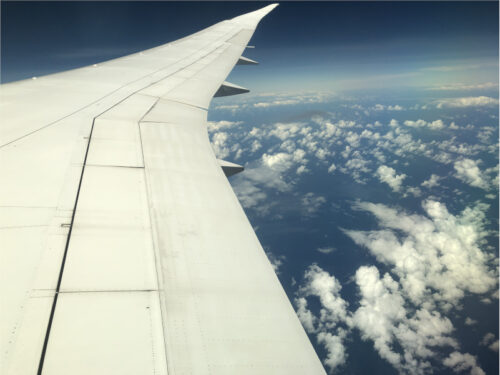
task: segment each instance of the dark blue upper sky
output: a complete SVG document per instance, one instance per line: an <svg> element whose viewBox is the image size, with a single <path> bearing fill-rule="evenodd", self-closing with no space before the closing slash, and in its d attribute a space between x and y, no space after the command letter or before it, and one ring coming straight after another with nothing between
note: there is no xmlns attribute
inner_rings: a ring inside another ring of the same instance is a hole
<svg viewBox="0 0 500 375"><path fill-rule="evenodd" d="M391 86L421 86L454 82L479 83L498 80L498 2L282 2L279 7L263 20L252 41L258 48L247 52L248 56L256 59L262 63L256 75L254 69L240 69L237 76L241 84L252 84L254 90L306 89L337 89ZM264 2L2 2L2 59L2 83L86 65L135 52L162 44L190 34L219 21L262 7Z"/></svg>

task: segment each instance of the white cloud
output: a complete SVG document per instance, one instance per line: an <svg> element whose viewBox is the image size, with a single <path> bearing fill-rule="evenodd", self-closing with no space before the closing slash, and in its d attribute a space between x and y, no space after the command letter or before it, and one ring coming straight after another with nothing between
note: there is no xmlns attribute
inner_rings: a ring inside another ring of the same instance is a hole
<svg viewBox="0 0 500 375"><path fill-rule="evenodd" d="M441 99L436 102L437 103L436 108L456 108L473 107L496 106L498 105L498 99L493 98L484 96L479 96L477 97L469 97L455 98Z"/></svg>
<svg viewBox="0 0 500 375"><path fill-rule="evenodd" d="M291 191L292 181L288 181L285 177L291 170L295 170L295 176L307 172L306 163L307 165L306 152L302 149L296 149L290 153L285 152L269 153L262 154L261 158L250 163L246 167L245 172L233 177L232 184L237 195L240 201L244 207L255 209L259 214L263 215L268 213L270 208L277 203L274 201L266 201L268 194L266 190L270 189L282 192ZM316 204L316 206L311 206L310 210L318 208L319 200L311 202Z"/></svg>
<svg viewBox="0 0 500 375"><path fill-rule="evenodd" d="M464 324L468 326L476 325L478 323L477 320L475 320L469 317L466 317Z"/></svg>
<svg viewBox="0 0 500 375"><path fill-rule="evenodd" d="M473 374L482 374L481 369L473 356L457 352L459 345L453 336L454 328L452 322L446 315L452 308L461 309L460 300L468 293L487 295L498 286L497 278L496 259L480 249L487 233L484 228L486 205L479 203L457 215L450 214L444 205L428 199L422 203L426 215L411 214L380 204L357 202L353 208L373 213L382 229L370 231L344 231L355 243L368 249L379 262L388 266L389 271L382 275L375 266L360 266L356 272L355 281L359 291L359 307L354 311L349 310L349 305L340 295L341 285L335 277L316 265L310 266L306 271L296 301L299 317L309 333L313 333L328 352L325 363L331 370L336 369L344 363L346 358L345 341L351 330L358 329L362 339L371 341L380 356L402 373L423 374L431 372L435 365L435 361L440 361L455 371L468 371ZM317 298L320 303L319 313L315 314L307 308L309 298ZM498 347L498 341L490 333L482 342L493 350ZM451 348L454 352L446 359L440 358L438 347ZM470 318L465 324L475 323Z"/></svg>
<svg viewBox="0 0 500 375"><path fill-rule="evenodd" d="M440 119L430 122L425 121L425 120L420 119L416 121L407 120L403 122L405 126L416 128L420 128L427 127L430 129L436 130L443 129L445 126L442 120Z"/></svg>
<svg viewBox="0 0 500 375"><path fill-rule="evenodd" d="M324 160L329 156L330 156L331 153L327 150L323 148L318 148L314 155L315 155L317 159Z"/></svg>
<svg viewBox="0 0 500 375"><path fill-rule="evenodd" d="M333 173L337 168L335 164L333 163L329 166L328 171L328 173Z"/></svg>
<svg viewBox="0 0 500 375"><path fill-rule="evenodd" d="M229 110L234 111L242 107L240 106L242 105L235 104L231 105L227 105L221 104L223 105L215 105L214 109L221 110Z"/></svg>
<svg viewBox="0 0 500 375"><path fill-rule="evenodd" d="M380 356L386 360L402 373L423 374L430 369L429 359L437 355L431 349L438 346L457 346L456 341L449 336L453 329L451 322L437 312L431 312L422 307L413 312L406 309L406 302L401 292L399 284L387 272L382 278L375 266L361 266L356 273L355 279L361 298L356 312L349 311L347 302L340 296L341 286L336 278L316 265L312 265L305 271L305 282L300 288L295 301L299 318L307 331L316 335L318 342L324 345L328 353L325 363L332 371L345 362L346 356L344 341L352 329L358 329L363 340L371 340ZM307 298L317 297L321 306L318 315L314 315L308 308ZM399 353L400 347L404 353Z"/></svg>
<svg viewBox="0 0 500 375"><path fill-rule="evenodd" d="M262 148L262 144L257 140L254 140L252 143L251 148L251 152L255 152Z"/></svg>
<svg viewBox="0 0 500 375"><path fill-rule="evenodd" d="M433 121L429 123L428 124L427 126L431 129L438 130L436 129L441 129L445 127L443 121L439 119L434 121Z"/></svg>
<svg viewBox="0 0 500 375"><path fill-rule="evenodd" d="M428 180L425 181L421 183L421 186L425 187L430 188L436 187L440 185L439 182L441 179L442 178L435 174L431 174L431 175Z"/></svg>
<svg viewBox="0 0 500 375"><path fill-rule="evenodd" d="M309 172L309 171L305 165L303 165L299 166L296 170L296 174L299 175L303 174L304 173Z"/></svg>
<svg viewBox="0 0 500 375"><path fill-rule="evenodd" d="M408 186L404 195L404 197L408 196L409 193L415 197L420 197L422 194L421 188L417 187Z"/></svg>
<svg viewBox="0 0 500 375"><path fill-rule="evenodd" d="M385 183L390 186L393 191L398 192L401 190L402 183L406 176L407 175L403 174L397 175L395 170L393 168L383 165L377 169L376 174L380 181Z"/></svg>
<svg viewBox="0 0 500 375"><path fill-rule="evenodd" d="M488 144L493 137L492 137L495 132L495 128L490 126L484 126L486 127L482 127L477 134L477 138L483 143Z"/></svg>
<svg viewBox="0 0 500 375"><path fill-rule="evenodd" d="M478 166L478 162L471 159L465 158L466 159L459 160L454 163L454 168L456 172L455 176L459 179L471 186L480 188L485 190L489 190L489 185L488 177L480 170Z"/></svg>
<svg viewBox="0 0 500 375"><path fill-rule="evenodd" d="M369 161L365 160L359 156L347 160L346 165L345 163L346 168L350 169L359 170L364 172L368 172L370 171L367 167L370 163Z"/></svg>
<svg viewBox="0 0 500 375"><path fill-rule="evenodd" d="M480 248L482 241L487 234L483 228L487 205L478 203L474 208L467 208L460 214L456 216L449 213L445 205L435 201L429 200L423 202L423 207L428 216L412 215L381 204L357 203L356 208L372 213L377 218L382 229L368 232L346 230L345 233L359 245L366 247L379 261L392 267L393 272L398 276L404 292L412 302L418 304L423 303L456 306L466 292L479 294L486 293L497 286L497 272L490 266L491 257Z"/></svg>
<svg viewBox="0 0 500 375"><path fill-rule="evenodd" d="M406 314L404 307L404 300L398 292L398 284L387 274L380 280L379 273L376 267L361 267L357 270L355 278L361 295L360 307L356 311L353 316L353 322L359 329L364 340L370 339L374 342L374 346L380 356L396 367L400 367L402 359L400 354L396 353L392 347L394 322L402 320Z"/></svg>
<svg viewBox="0 0 500 375"><path fill-rule="evenodd" d="M272 169L282 172L288 170L293 164L293 156L294 155L282 152L274 154L270 154L264 153L262 156L262 160L263 164Z"/></svg>
<svg viewBox="0 0 500 375"><path fill-rule="evenodd" d="M359 288L361 296L360 306L353 316L354 325L360 330L363 338L373 341L375 348L381 356L401 372L416 374L428 373L431 366L429 361L435 354L431 348L438 346L457 346L456 341L449 336L453 329L451 322L436 311L432 312L424 308L417 309L413 314L405 308L406 302L401 293L399 285L387 272L382 278L375 266L360 267L356 273L356 282ZM402 355L396 348L396 344L402 348Z"/></svg>
<svg viewBox="0 0 500 375"><path fill-rule="evenodd" d="M292 168L297 165L293 155L285 153L268 154L264 153L261 158L248 164L244 172L235 176L232 181L233 188L243 206L247 208L253 208L259 213L263 215L268 213L270 208L276 204L276 202L267 200L269 189L281 192L291 191L291 185L283 178L283 174Z"/></svg>
<svg viewBox="0 0 500 375"><path fill-rule="evenodd" d="M214 104L213 107L216 110L228 110L234 113L237 110L241 110L264 109L272 107L294 105L301 104L326 102L332 99L336 95L332 92L292 92L282 93L272 92L270 93L262 93L245 95L245 98L225 98L220 100L225 102L218 104Z"/></svg>
<svg viewBox="0 0 500 375"><path fill-rule="evenodd" d="M300 295L305 297L314 296L319 298L323 310L321 313L321 323L329 327L339 322L347 321L347 302L340 296L341 284L336 278L325 271L317 265L313 263L306 271L304 275L306 284L300 288Z"/></svg>
<svg viewBox="0 0 500 375"><path fill-rule="evenodd" d="M257 210L262 214L267 214L269 210L273 204L267 202L268 195L256 181L252 180L252 178L248 176L248 172L253 170L245 169L245 178L236 175L233 181L233 186L236 194L243 207L248 208L253 208ZM256 174L259 175L258 171Z"/></svg>
<svg viewBox="0 0 500 375"><path fill-rule="evenodd" d="M228 136L229 135L225 132L217 132L212 135L212 146L214 150L215 154L218 158L222 159L226 158L229 154L230 150L227 144Z"/></svg>
<svg viewBox="0 0 500 375"><path fill-rule="evenodd" d="M261 102L255 103L254 102L253 107L258 108L267 108L273 106L285 105L289 105L298 104L299 102L298 100L294 100L291 99L287 100L277 100L270 102Z"/></svg>
<svg viewBox="0 0 500 375"><path fill-rule="evenodd" d="M497 352L499 351L499 341L497 340L493 342L487 347L491 350Z"/></svg>
<svg viewBox="0 0 500 375"><path fill-rule="evenodd" d="M317 318L308 308L307 303L307 299L304 297L299 297L295 299L296 311L297 315L303 326L306 331L310 333L315 333L316 330L315 326L317 322Z"/></svg>
<svg viewBox="0 0 500 375"><path fill-rule="evenodd" d="M457 91L474 90L478 90L493 89L498 87L498 83L492 82L484 82L486 83L474 84L467 84L459 83L455 84L438 86L434 87L430 87L429 90L444 91Z"/></svg>
<svg viewBox="0 0 500 375"><path fill-rule="evenodd" d="M321 247L316 250L324 254L328 254L334 252L335 250L335 248L333 247Z"/></svg>
<svg viewBox="0 0 500 375"><path fill-rule="evenodd" d="M429 71L446 72L464 70L473 70L482 68L487 67L497 67L499 62L482 62L480 63L464 64L452 65L448 65L434 66L420 69L423 71Z"/></svg>
<svg viewBox="0 0 500 375"><path fill-rule="evenodd" d="M280 94L274 93L262 95L256 95L249 98L247 106L250 106L254 108L268 108L278 106L285 106L309 103L318 103L325 102L331 99L335 94L331 92L312 92L310 93L305 92L301 93ZM252 104L251 100L258 100Z"/></svg>
<svg viewBox="0 0 500 375"><path fill-rule="evenodd" d="M310 192L309 192L302 197L301 202L306 215L310 216L316 214L319 209L323 206L326 201L325 197L315 195L314 193Z"/></svg>
<svg viewBox="0 0 500 375"><path fill-rule="evenodd" d="M497 352L499 351L499 340L494 337L496 336L492 333L490 332L486 334L485 334L480 343L480 345L485 346L486 346L491 350Z"/></svg>
<svg viewBox="0 0 500 375"><path fill-rule="evenodd" d="M328 332L318 332L317 339L318 343L323 344L327 352L327 356L324 362L329 369L333 370L339 366L344 364L346 360L346 356L345 349L343 342L343 333L336 335L334 335Z"/></svg>
<svg viewBox="0 0 500 375"><path fill-rule="evenodd" d="M378 111L385 111L383 110L392 111L401 111L405 109L401 106L399 105L389 105L375 104L372 108L373 110Z"/></svg>
<svg viewBox="0 0 500 375"><path fill-rule="evenodd" d="M399 122L397 120L393 119L392 118L389 124L389 126L393 127L397 127L399 126Z"/></svg>
<svg viewBox="0 0 500 375"><path fill-rule="evenodd" d="M387 108L387 110L392 111L400 111L405 109L402 106L398 105L392 105L394 106L389 105Z"/></svg>
<svg viewBox="0 0 500 375"><path fill-rule="evenodd" d="M221 120L223 121L219 121L213 122L215 121L210 121L207 123L208 129L209 132L213 132L217 131L221 129L225 129L237 126L242 124L244 122L240 121L229 121Z"/></svg>
<svg viewBox="0 0 500 375"><path fill-rule="evenodd" d="M420 119L416 121L408 120L404 121L404 125L408 126L409 127L414 127L416 128L421 127L425 127L427 124L427 122L421 119Z"/></svg>
<svg viewBox="0 0 500 375"><path fill-rule="evenodd" d="M282 140L292 137L298 134L298 133L305 124L301 123L276 123L273 127L269 132L268 134L279 138Z"/></svg>
<svg viewBox="0 0 500 375"><path fill-rule="evenodd" d="M318 343L322 344L327 352L327 356L323 363L332 370L345 363L346 356L344 341L348 332L345 325L350 323L350 317L347 310L348 304L340 295L341 286L338 280L315 264L313 264L306 271L304 275L304 284L299 289L298 296L295 300L298 316L305 328L310 333L315 333ZM307 307L307 298L317 298L321 305L319 316L315 316Z"/></svg>
<svg viewBox="0 0 500 375"><path fill-rule="evenodd" d="M444 365L451 368L455 372L459 372L468 371L472 375L485 375L484 371L477 365L477 361L476 357L468 353L464 354L456 351L450 354L443 362Z"/></svg>
<svg viewBox="0 0 500 375"><path fill-rule="evenodd" d="M266 251L266 254L276 274L279 275L280 272L279 269L283 264L286 259L286 257L282 255L276 255L268 251Z"/></svg>

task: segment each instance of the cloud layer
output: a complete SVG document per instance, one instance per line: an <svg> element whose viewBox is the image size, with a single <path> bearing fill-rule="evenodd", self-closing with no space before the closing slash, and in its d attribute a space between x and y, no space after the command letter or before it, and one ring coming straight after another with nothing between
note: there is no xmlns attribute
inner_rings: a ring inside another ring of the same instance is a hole
<svg viewBox="0 0 500 375"><path fill-rule="evenodd" d="M462 298L468 294L487 295L498 287L498 273L495 256L481 249L484 239L488 234L484 229L486 205L480 204L466 209L458 215L451 214L443 204L429 199L421 203L427 215L409 214L399 209L380 204L357 202L353 208L368 212L376 217L380 229L369 231L343 230L355 243L365 248L382 264L389 267L390 271L382 274L376 266L361 266L357 270L354 277L359 293L359 307L354 310L349 310L349 304L341 296L342 285L335 277L315 264L307 269L296 299L297 312L306 330L315 336L329 354L325 363L332 371L341 367L347 359L348 353L345 343L352 329L358 330L363 340L371 341L378 354L400 372L410 374L428 374L440 363L458 372L466 370L472 374L483 374L475 357L467 353L461 353L459 344L453 336L455 328L447 315L461 309ZM318 315L308 309L308 301L317 298L321 306ZM498 342L491 334L483 339L484 345L498 348ZM443 350L449 353L448 357L440 357Z"/></svg>

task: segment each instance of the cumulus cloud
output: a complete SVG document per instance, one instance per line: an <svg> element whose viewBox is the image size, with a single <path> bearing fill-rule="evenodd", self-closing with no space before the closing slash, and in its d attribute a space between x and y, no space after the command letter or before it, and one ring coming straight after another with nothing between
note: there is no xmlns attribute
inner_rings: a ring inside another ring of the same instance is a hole
<svg viewBox="0 0 500 375"><path fill-rule="evenodd" d="M360 330L363 339L372 341L379 355L401 372L416 374L427 373L431 366L428 360L433 357L434 353L431 349L436 346L457 346L456 342L449 336L453 329L451 322L436 311L431 312L424 308L412 313L405 308L405 300L401 293L399 284L387 273L381 278L377 268L373 266L358 268L355 279L360 291L361 297L360 306L353 315L354 325ZM396 342L403 350L402 354L396 350Z"/></svg>
<svg viewBox="0 0 500 375"><path fill-rule="evenodd" d="M497 340L493 342L487 347L491 350L497 352L499 351L499 341Z"/></svg>
<svg viewBox="0 0 500 375"><path fill-rule="evenodd" d="M343 341L344 336L344 332L342 330L341 333L337 335L334 335L328 332L319 332L317 336L317 341L324 346L327 352L327 356L324 362L327 367L332 370L345 363L346 359L345 347Z"/></svg>
<svg viewBox="0 0 500 375"><path fill-rule="evenodd" d="M463 354L457 351L450 354L443 362L444 365L451 368L455 372L459 373L460 372L468 371L472 375L485 375L484 371L477 365L477 361L476 357L468 353Z"/></svg>
<svg viewBox="0 0 500 375"><path fill-rule="evenodd" d="M380 356L402 373L423 374L431 372L435 362L441 360L443 364L457 372L468 371L473 374L482 374L481 369L473 355L458 353L459 346L453 335L455 329L451 321L446 315L453 307L460 308L459 303L466 293L486 294L497 287L497 273L493 258L479 248L487 234L483 228L485 205L479 204L475 207L466 209L459 215L451 215L443 204L429 200L422 203L427 216L412 214L380 204L357 202L355 208L370 212L378 219L380 230L368 231L343 230L357 244L368 249L378 261L388 266L389 271L383 274L374 266L360 266L356 272L354 279L359 291L359 304L355 310L350 310L349 305L341 296L341 285L335 277L314 263L306 271L295 302L300 319L307 331L316 335L318 342L324 346L328 354L324 364L333 371L344 363L347 357L345 342L353 329L358 330L362 339L371 341ZM485 336L482 342L494 351L499 342L490 334ZM316 298L321 307L315 315L308 307L310 298ZM435 348L451 348L453 352L446 358L439 359L439 352Z"/></svg>
<svg viewBox="0 0 500 375"><path fill-rule="evenodd" d="M443 129L445 126L442 120L440 119L430 122L425 121L425 120L420 119L415 121L407 120L403 122L406 126L410 127L419 128L426 127L430 129L436 130Z"/></svg>
<svg viewBox="0 0 500 375"><path fill-rule="evenodd" d="M315 264L306 269L303 283L299 289L295 303L298 315L305 329L316 336L318 343L322 344L327 352L327 356L323 363L331 370L338 369L346 360L347 356L345 342L353 329L358 329L363 340L370 340L381 357L387 361L402 373L421 374L429 372L431 365L430 361L436 357L435 347L457 347L457 342L449 335L454 331L450 320L436 311L431 311L425 308L409 309L399 283L387 273L381 276L377 268L373 266L362 266L356 271L355 279L360 295L359 307L354 311L349 311L349 304L340 296L341 286L336 278ZM321 307L318 314L314 314L308 307L308 301L311 297L317 299Z"/></svg>
<svg viewBox="0 0 500 375"><path fill-rule="evenodd" d="M360 267L356 273L356 282L360 291L361 297L360 306L354 314L353 320L355 325L361 330L363 340L369 339L373 341L374 345L380 356L396 367L400 367L401 362L401 358L400 354L396 353L392 347L394 321L401 321L405 316L404 301L398 291L398 285L387 273L381 281L379 274L379 270L375 267Z"/></svg>
<svg viewBox="0 0 500 375"><path fill-rule="evenodd" d="M482 346L486 346L487 347L491 350L497 352L499 351L499 340L494 337L496 336L492 333L490 332L485 334L480 343Z"/></svg>
<svg viewBox="0 0 500 375"><path fill-rule="evenodd" d="M457 216L450 214L444 204L431 200L425 200L422 205L427 216L409 214L382 204L362 203L356 204L356 208L369 212L377 218L382 229L367 232L347 230L345 232L355 243L366 248L381 262L391 266L394 273L398 276L404 292L412 302L419 304L425 302L432 305L438 304L443 307L456 306L466 292L479 294L486 293L497 286L497 273L491 266L492 257L481 249L482 241L488 233L483 229L487 205L479 203L474 207L466 209Z"/></svg>
<svg viewBox="0 0 500 375"><path fill-rule="evenodd" d="M398 105L389 105L375 104L372 108L373 110L378 111L401 111L405 109L402 106Z"/></svg>
<svg viewBox="0 0 500 375"><path fill-rule="evenodd" d="M270 251L266 251L266 254L276 274L279 275L280 273L279 269L283 264L286 259L286 257L282 255L276 255Z"/></svg>
<svg viewBox="0 0 500 375"><path fill-rule="evenodd" d="M266 207L259 206L270 193L264 189L271 188L282 192L289 191L301 174L314 172L319 165L330 173L339 171L352 177L357 183L366 184L373 173L374 164L376 170L375 175L380 181L388 184L392 190L408 195L420 196L423 192L417 187L402 186L407 175L398 173L387 165L394 157L401 159L418 156L423 156L444 164L453 164L457 160L454 153L469 157L480 152L496 153L497 146L490 143L470 145L458 142L454 137L443 141L433 140L427 142L413 138L410 127L421 127L439 129L446 128L442 120L427 121L423 120L391 120L388 126L377 121L369 124L365 124L349 119L338 119L338 114L312 114L307 121L299 115L300 121L284 122L260 125L249 130L240 126L242 122L232 121L214 121L208 124L214 150L218 157L236 160L244 155L255 154L259 158L246 164L245 176L236 176L231 180L246 208L251 207L263 213L277 203L266 201ZM258 95L246 104L264 102L295 100L307 101L326 100L326 96L315 96L311 93L306 95ZM472 183L486 186L473 177L474 169L468 171L458 162L456 175ZM482 171L482 176L491 187L495 183L494 177L489 175L496 172L489 169ZM440 182L432 176L421 186L429 188ZM493 139L494 130L486 129L481 139ZM263 144L266 149L263 153Z"/></svg>
<svg viewBox="0 0 500 375"><path fill-rule="evenodd" d="M282 140L295 136L301 129L305 124L303 123L276 123L273 127L268 133L270 135L275 136L281 139Z"/></svg>
<svg viewBox="0 0 500 375"><path fill-rule="evenodd" d="M228 138L228 134L225 132L218 132L212 135L212 146L214 150L214 152L217 157L222 159L227 157L230 153L230 147L229 147L227 142Z"/></svg>
<svg viewBox="0 0 500 375"><path fill-rule="evenodd" d="M304 275L304 283L299 289L298 296L295 300L298 315L305 329L311 334L315 334L318 343L322 344L327 352L327 356L324 363L330 370L334 370L345 362L347 356L344 343L348 329L346 325L350 324L350 317L347 310L348 304L340 295L341 287L340 283L336 278L325 271L317 265L313 263L306 271ZM308 308L307 298L314 298L320 301L321 307L319 316L315 316Z"/></svg>
<svg viewBox="0 0 500 375"><path fill-rule="evenodd" d="M326 201L326 199L322 196L315 195L314 193L310 192L309 192L302 197L301 202L306 215L311 216L317 213L322 206L323 206Z"/></svg>
<svg viewBox="0 0 500 375"><path fill-rule="evenodd" d="M442 178L435 174L431 174L431 175L428 180L426 180L420 184L424 187L431 188L436 187L440 185L439 182L441 179Z"/></svg>
<svg viewBox="0 0 500 375"><path fill-rule="evenodd" d="M390 186L393 191L398 192L401 190L402 183L406 176L407 175L403 174L397 175L395 170L393 168L383 165L377 169L376 174L380 181L385 183Z"/></svg>
<svg viewBox="0 0 500 375"><path fill-rule="evenodd" d="M254 140L252 143L251 148L251 152L255 152L262 148L262 144L257 140Z"/></svg>
<svg viewBox="0 0 500 375"><path fill-rule="evenodd" d="M466 317L465 321L465 325L470 326L477 324L477 320L475 320L469 317Z"/></svg>
<svg viewBox="0 0 500 375"><path fill-rule="evenodd" d="M457 108L474 107L497 106L499 102L495 98L484 96L479 96L477 97L467 97L455 98L441 99L437 101L436 108Z"/></svg>
<svg viewBox="0 0 500 375"><path fill-rule="evenodd" d="M336 163L332 163L329 167L328 169L328 173L333 173L337 168L335 164Z"/></svg>
<svg viewBox="0 0 500 375"><path fill-rule="evenodd" d="M480 129L477 134L477 138L483 143L487 144L491 142L491 138L492 139L496 129L493 127L489 126L485 126Z"/></svg>
<svg viewBox="0 0 500 375"><path fill-rule="evenodd" d="M290 153L285 152L265 153L258 159L247 165L244 173L239 174L234 177L232 183L235 191L240 201L244 207L255 209L259 214L264 215L269 213L269 209L277 203L272 201L266 201L269 189L280 192L287 192L291 190L292 182L286 180L285 176L294 170L296 175L306 172L306 165L308 162L305 151L301 149L297 149ZM322 198L313 199L308 196L311 204L306 211L312 214L312 210L319 208Z"/></svg>
<svg viewBox="0 0 500 375"><path fill-rule="evenodd" d="M297 315L303 326L306 331L310 333L315 333L317 328L315 328L317 321L316 316L308 309L308 305L306 297L299 297L295 299L296 311Z"/></svg>
<svg viewBox="0 0 500 375"><path fill-rule="evenodd" d="M289 169L293 163L293 156L294 155L282 152L274 154L270 154L264 153L262 156L262 160L263 164L272 169L283 172Z"/></svg>
<svg viewBox="0 0 500 375"><path fill-rule="evenodd" d="M467 158L459 160L454 163L454 168L456 172L455 176L459 179L471 186L480 188L485 190L489 190L490 184L488 178L480 169L478 166L479 162Z"/></svg>

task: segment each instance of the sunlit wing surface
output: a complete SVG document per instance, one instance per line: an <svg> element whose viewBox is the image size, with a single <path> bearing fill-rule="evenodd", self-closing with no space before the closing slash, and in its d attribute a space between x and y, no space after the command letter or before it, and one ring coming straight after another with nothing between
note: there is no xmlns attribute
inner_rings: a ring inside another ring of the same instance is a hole
<svg viewBox="0 0 500 375"><path fill-rule="evenodd" d="M276 6L270 6L217 24L181 40L146 51L93 66L1 86L0 172L1 316L1 374L271 374L313 374L325 372L225 176L240 171L240 166L215 159L207 134L207 109L212 97L246 91L240 87L223 82L236 63L255 64L241 56L260 19Z"/></svg>

